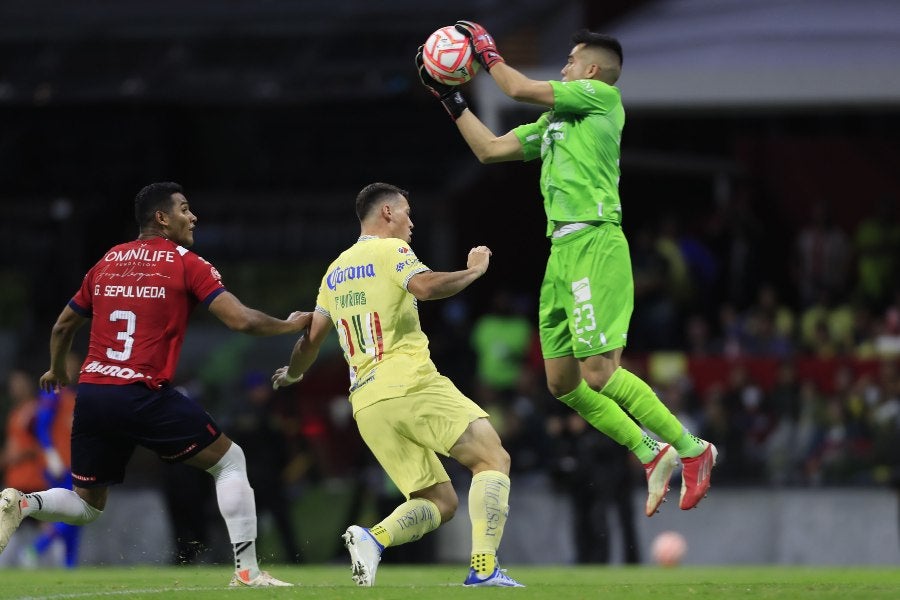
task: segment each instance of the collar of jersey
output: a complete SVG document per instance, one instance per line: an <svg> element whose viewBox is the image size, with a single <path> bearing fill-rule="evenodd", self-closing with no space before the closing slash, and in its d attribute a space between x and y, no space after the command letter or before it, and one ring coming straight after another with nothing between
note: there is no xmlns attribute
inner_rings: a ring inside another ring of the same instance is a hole
<svg viewBox="0 0 900 600"><path fill-rule="evenodd" d="M362 235L358 238L358 242L376 239L381 239L377 236L371 235Z"/></svg>

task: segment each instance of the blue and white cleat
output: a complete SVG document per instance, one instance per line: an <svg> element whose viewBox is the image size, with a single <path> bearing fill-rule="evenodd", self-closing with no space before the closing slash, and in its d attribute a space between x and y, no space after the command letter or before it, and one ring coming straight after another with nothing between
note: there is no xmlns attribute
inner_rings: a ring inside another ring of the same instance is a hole
<svg viewBox="0 0 900 600"><path fill-rule="evenodd" d="M351 565L352 579L359 587L370 587L374 585L375 577L384 547L373 537L368 529L353 525L347 529L342 538L351 558Z"/></svg>
<svg viewBox="0 0 900 600"><path fill-rule="evenodd" d="M495 567L493 572L484 579L479 578L477 573L474 568L470 568L468 576L462 585L466 586L475 587L479 586L484 587L527 587L506 575L506 570Z"/></svg>

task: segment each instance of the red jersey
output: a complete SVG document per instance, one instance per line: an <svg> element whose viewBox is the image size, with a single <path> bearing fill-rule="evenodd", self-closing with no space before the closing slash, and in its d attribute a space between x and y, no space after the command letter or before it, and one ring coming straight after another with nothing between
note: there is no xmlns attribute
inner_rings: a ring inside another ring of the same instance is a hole
<svg viewBox="0 0 900 600"><path fill-rule="evenodd" d="M140 382L155 390L173 379L191 311L199 303L208 304L225 289L218 271L209 263L191 251L167 239L156 237L145 240L136 240L113 247L86 275L79 291L68 304L81 315L92 319L88 352L78 381L82 383L121 385Z"/></svg>

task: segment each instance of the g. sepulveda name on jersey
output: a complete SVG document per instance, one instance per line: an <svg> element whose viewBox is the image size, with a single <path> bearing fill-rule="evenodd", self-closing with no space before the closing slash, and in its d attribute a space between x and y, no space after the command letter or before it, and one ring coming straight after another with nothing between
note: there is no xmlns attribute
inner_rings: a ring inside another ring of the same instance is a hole
<svg viewBox="0 0 900 600"><path fill-rule="evenodd" d="M121 384L142 381L155 388L172 380L190 312L200 302L210 302L224 290L219 273L212 265L187 249L163 238L154 238L125 243L110 249L86 275L79 291L68 305L83 316L92 318L90 343L80 381L87 383Z"/></svg>
<svg viewBox="0 0 900 600"><path fill-rule="evenodd" d="M394 238L364 238L343 253L330 265L322 282L317 300L317 310L328 316L335 325L350 372L350 395L354 411L385 398L402 396L421 374L435 370L429 356L427 339L420 328L416 298L405 289L411 276L429 270L404 241Z"/></svg>

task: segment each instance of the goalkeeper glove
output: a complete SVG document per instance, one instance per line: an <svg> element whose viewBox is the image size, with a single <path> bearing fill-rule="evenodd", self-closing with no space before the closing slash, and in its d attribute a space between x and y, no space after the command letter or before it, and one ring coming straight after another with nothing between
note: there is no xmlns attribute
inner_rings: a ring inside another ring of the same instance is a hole
<svg viewBox="0 0 900 600"><path fill-rule="evenodd" d="M440 83L428 74L424 66L423 55L423 47L419 46L415 59L419 78L423 86L433 95L440 100L442 104L454 122L459 118L468 106L464 98L460 92L456 87Z"/></svg>
<svg viewBox="0 0 900 600"><path fill-rule="evenodd" d="M497 50L495 41L491 35L484 27L477 23L470 21L461 20L456 22L455 27L458 31L468 37L473 51L484 68L489 71L494 65L506 62Z"/></svg>

